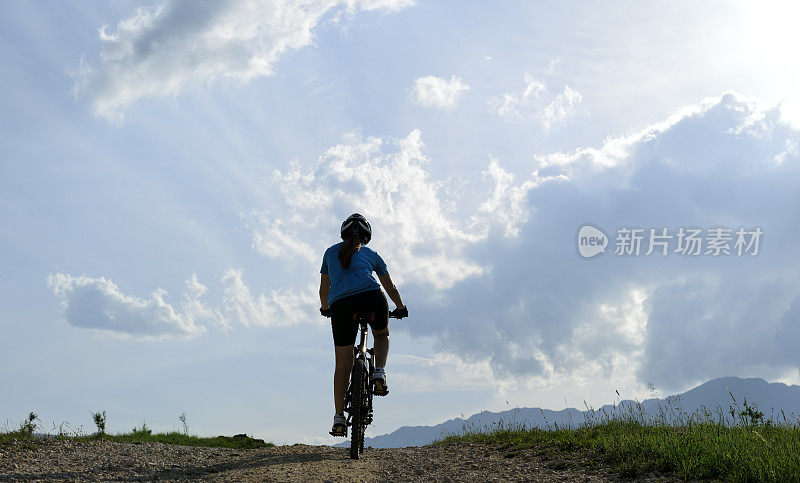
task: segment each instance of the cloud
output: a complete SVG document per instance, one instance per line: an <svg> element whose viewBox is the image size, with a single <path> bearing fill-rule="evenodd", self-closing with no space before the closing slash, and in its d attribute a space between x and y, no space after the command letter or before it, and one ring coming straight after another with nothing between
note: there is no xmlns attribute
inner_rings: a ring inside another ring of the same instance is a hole
<svg viewBox="0 0 800 483"><path fill-rule="evenodd" d="M562 122L575 114L577 105L582 102L582 94L575 90L565 85L560 93L553 96L546 85L541 81L526 73L524 77L524 88L521 93L517 94L506 92L502 96L492 98L489 102L489 110L501 117L514 120L527 119L534 119L538 121L545 132L549 131L553 126ZM551 61L548 67L548 72L555 68L558 62Z"/></svg>
<svg viewBox="0 0 800 483"><path fill-rule="evenodd" d="M312 286L308 286L305 291L272 291L270 295L260 294L255 297L243 280L243 274L241 270L230 269L225 272L221 280L224 286L224 299L222 309L231 320L246 326L276 327L293 325L311 320L319 321L319 313L312 313L320 302Z"/></svg>
<svg viewBox="0 0 800 483"><path fill-rule="evenodd" d="M95 278L84 276L74 277L67 274L57 273L48 275L47 283L61 302L66 322L74 327L94 329L136 338L155 339L170 337L192 338L201 334L207 329L199 324L217 321L218 314L208 308L199 299L206 291L206 287L199 283L194 274L187 282L187 289L184 302L179 310L164 300L168 293L159 289L152 293L149 300L126 295L111 281L103 277Z"/></svg>
<svg viewBox="0 0 800 483"><path fill-rule="evenodd" d="M497 382L488 361L469 363L450 353L438 353L428 357L424 357L406 354L392 354L390 358L392 367L391 382L398 391L407 394L431 392L436 393L447 390L483 389L496 386ZM419 377L420 372L426 374L424 378Z"/></svg>
<svg viewBox="0 0 800 483"><path fill-rule="evenodd" d="M522 116L521 107L532 103L540 97L547 89L545 85L540 81L533 78L530 74L526 73L524 77L525 86L521 94L517 95L505 92L501 98L493 98L490 102L490 109L500 116L507 117L515 116L518 117Z"/></svg>
<svg viewBox="0 0 800 483"><path fill-rule="evenodd" d="M371 246L387 256L390 272L397 280L423 284L442 291L464 280L484 274L488 266L470 259L465 253L470 247L485 241L495 227L506 237L516 236L516 227L528 215L520 208L528 190L555 178L535 178L520 186L511 186L513 178L499 167L497 160L492 161L485 176L489 183L476 183L468 190L477 200L485 195L487 201L474 211L464 213L457 210L464 190L448 190L443 182L432 180L427 170L428 159L419 129L402 139L363 138L357 133L349 134L343 143L330 148L319 158L315 166L306 170L295 164L286 171L275 171L270 187L283 195L283 205L269 210L254 210L245 221L253 233L253 245L261 254L285 253L282 258L317 272L325 248L337 241L340 221L353 212L363 213L370 221L374 232Z"/></svg>
<svg viewBox="0 0 800 483"><path fill-rule="evenodd" d="M293 290L273 291L268 295L263 293L255 295L245 281L242 270L228 269L220 279L222 299L217 307L209 306L200 299L209 291L193 274L187 279L183 302L178 306L166 302L167 292L157 288L148 300L126 295L110 280L103 277L95 278L85 276L75 277L62 273L50 274L46 282L61 303L66 322L74 327L88 329L97 329L107 333L147 340L155 340L171 337L191 338L202 334L210 327L217 327L226 332L234 328L233 323L248 327L283 327L320 319L315 309L319 301L313 286L309 285L300 291Z"/></svg>
<svg viewBox="0 0 800 483"><path fill-rule="evenodd" d="M290 253L299 258L313 264L319 261L320 255L309 244L290 235L292 229L286 224L291 223L279 218L271 218L267 211L252 210L250 216L259 229L253 231L252 247L260 254L271 258L278 259L284 258L286 253ZM301 220L294 220L294 222L303 224ZM248 220L245 220L245 225L249 227Z"/></svg>
<svg viewBox="0 0 800 483"><path fill-rule="evenodd" d="M416 103L424 107L443 109L454 109L465 91L469 90L469 86L463 83L461 79L455 75L451 76L449 81L443 78L428 75L416 79L413 89Z"/></svg>
<svg viewBox="0 0 800 483"><path fill-rule="evenodd" d="M542 109L540 116L540 121L545 131L549 131L554 124L559 123L572 116L575 112L575 106L582 101L582 95L568 86L564 86L563 91L559 94Z"/></svg>
<svg viewBox="0 0 800 483"><path fill-rule="evenodd" d="M780 110L731 93L680 109L666 120L630 134L607 139L600 147L533 157L535 176L559 179L530 189L532 178L515 180L503 174L498 165L492 168L498 193L505 193L518 221L516 236L490 239L469 249L467 260L490 268L479 276L454 286L425 310L425 320L410 319L404 325L414 335L438 337L440 347L471 363L488 360L496 376L517 385L538 380L586 380L597 377L652 382L666 391L713 377L733 374L772 377L800 369L800 360L788 341L797 332L800 294L800 254L793 248L800 234L795 207L800 165L796 147L800 133L780 120ZM666 227L674 232L679 227L760 227L766 234L758 257L616 257L612 250L590 261L578 257L574 238L578 228L589 221L613 237L618 227ZM516 191L527 193L518 203Z"/></svg>
<svg viewBox="0 0 800 483"><path fill-rule="evenodd" d="M565 181L569 179L567 175L561 174L543 177L539 176L538 171L534 171L529 179L515 185L514 180L514 175L504 170L496 158L490 157L491 161L489 167L483 173L484 177L493 181L494 187L490 196L480 204L479 209L489 219L502 228L505 237L515 237L519 235L522 225L528 221L529 211L526 203L528 192L545 182L556 181Z"/></svg>
<svg viewBox="0 0 800 483"><path fill-rule="evenodd" d="M555 59L551 59L548 63L548 66L545 71L546 74L552 74L560 64L562 60L563 59L557 58L553 58Z"/></svg>
<svg viewBox="0 0 800 483"><path fill-rule="evenodd" d="M101 43L100 66L94 67L81 60L80 66L73 73L75 80L73 94L87 96L96 115L119 121L128 107L141 99L174 97L188 88L200 88L212 82L223 81L246 83L256 78L273 75L275 62L287 52L310 45L313 41L313 30L327 12L334 12L333 21L339 21L344 14L353 15L359 12L373 10L396 11L414 3L408 0L294 0L248 1L220 0L210 1L170 0L151 8L138 8L134 14L118 22L115 28L104 26L98 30Z"/></svg>
<svg viewBox="0 0 800 483"><path fill-rule="evenodd" d="M217 327L226 332L234 329L234 323L241 326L274 327L288 326L319 319L316 309L318 302L316 292L310 284L302 291L289 290L279 291L273 290L269 295L262 293L255 295L245 282L243 272L236 269L227 269L219 280L221 287L221 302L211 307L201 300L208 291L194 273L187 279L183 302L178 307L166 302L167 291L156 289L148 300L126 295L111 281L103 277L95 278L85 276L75 277L68 274L59 273L48 275L47 283L61 303L67 323L78 328L98 329L107 333L148 340L155 340L168 337L192 338L202 334L210 327Z"/></svg>

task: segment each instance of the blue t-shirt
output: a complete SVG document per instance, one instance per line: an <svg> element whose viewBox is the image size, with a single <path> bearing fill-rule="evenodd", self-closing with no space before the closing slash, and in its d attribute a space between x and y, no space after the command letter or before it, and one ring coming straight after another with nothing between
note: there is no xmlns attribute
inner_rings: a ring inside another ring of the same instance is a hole
<svg viewBox="0 0 800 483"><path fill-rule="evenodd" d="M386 265L382 258L374 251L363 245L353 254L349 269L345 270L342 266L338 258L339 249L342 243L337 243L326 250L324 255L320 273L329 275L330 289L328 296L328 305L332 304L337 300L347 296L371 290L380 289L380 286L372 275L373 270L380 276L388 273Z"/></svg>

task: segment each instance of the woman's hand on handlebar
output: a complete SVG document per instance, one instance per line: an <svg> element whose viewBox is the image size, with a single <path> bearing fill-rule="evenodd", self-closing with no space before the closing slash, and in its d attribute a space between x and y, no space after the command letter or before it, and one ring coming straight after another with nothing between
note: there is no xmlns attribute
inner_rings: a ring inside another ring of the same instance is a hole
<svg viewBox="0 0 800 483"><path fill-rule="evenodd" d="M396 308L396 309L390 312L389 316L392 318L402 319L403 318L408 317L408 310L405 306L401 308Z"/></svg>
<svg viewBox="0 0 800 483"><path fill-rule="evenodd" d="M402 319L403 318L408 317L408 310L406 306L401 308L397 308L389 313L389 316L392 318ZM327 317L331 317L332 313L330 308L322 308L322 306L319 310L322 316Z"/></svg>

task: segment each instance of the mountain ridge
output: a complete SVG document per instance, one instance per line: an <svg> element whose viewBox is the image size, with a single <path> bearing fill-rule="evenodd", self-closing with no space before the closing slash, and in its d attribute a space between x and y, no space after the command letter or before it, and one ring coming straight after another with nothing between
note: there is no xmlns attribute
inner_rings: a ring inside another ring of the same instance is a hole
<svg viewBox="0 0 800 483"><path fill-rule="evenodd" d="M765 417L774 421L797 418L800 413L800 386L777 382L771 383L759 378L742 378L730 376L710 380L682 393L661 398L652 398L639 402L627 399L604 405L594 410L594 415L609 413L629 404L636 409L638 403L648 417L654 417L667 408L672 410L669 418L681 413L690 414L705 409L712 412L722 410L727 411L730 406L742 408L745 400L752 406L756 406L763 412ZM498 412L482 411L467 418L454 418L432 426L402 426L391 433L365 438L365 445L377 448L391 448L426 445L445 435L463 432L464 428L477 430L499 424L523 424L527 427L537 428L578 426L591 416L591 410L579 410L575 408L567 408L557 411L535 407L522 407ZM349 446L348 440L334 446Z"/></svg>

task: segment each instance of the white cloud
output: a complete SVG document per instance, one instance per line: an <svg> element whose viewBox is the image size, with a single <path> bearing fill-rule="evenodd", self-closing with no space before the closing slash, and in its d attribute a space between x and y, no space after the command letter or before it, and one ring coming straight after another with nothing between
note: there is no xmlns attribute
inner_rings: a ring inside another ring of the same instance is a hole
<svg viewBox="0 0 800 483"><path fill-rule="evenodd" d="M506 92L502 96L493 98L489 102L489 110L501 117L508 119L534 119L538 121L545 132L549 131L553 126L564 121L575 114L577 105L582 102L582 95L577 91L565 85L562 91L553 97L547 86L541 81L526 73L524 77L524 89L518 94ZM550 67L555 68L556 63L551 62Z"/></svg>
<svg viewBox="0 0 800 483"><path fill-rule="evenodd" d="M549 131L552 126L563 121L575 113L575 106L582 101L582 95L569 87L565 86L562 92L557 95L552 101L545 106L540 115L540 121L545 131Z"/></svg>
<svg viewBox="0 0 800 483"><path fill-rule="evenodd" d="M648 294L644 288L636 287L620 294L617 299L600 302L592 307L593 313L573 328L569 340L563 343L556 349L565 368L579 377L601 377L607 379L625 377L634 378L643 358L648 316L645 306Z"/></svg>
<svg viewBox="0 0 800 483"><path fill-rule="evenodd" d="M313 30L327 12L334 11L336 21L345 13L352 15L360 11L380 9L393 12L412 4L410 0L272 0L268 1L226 0L199 2L188 0L169 0L150 8L140 8L131 16L118 22L114 30L105 25L98 31L102 47L100 55L101 63L97 68L82 63L75 73L74 93L88 95L96 115L112 120L121 120L126 109L132 104L144 98L162 98L176 96L187 88L198 88L212 82L223 80L244 83L258 77L273 75L274 64L286 52L310 45L313 41Z"/></svg>
<svg viewBox="0 0 800 483"><path fill-rule="evenodd" d="M416 4L416 0L345 0L345 4L347 5L348 12L353 14L360 10L372 10L383 9L392 12L398 11Z"/></svg>
<svg viewBox="0 0 800 483"><path fill-rule="evenodd" d="M304 291L272 291L269 296L262 293L257 296L253 295L250 289L243 280L243 274L241 270L230 269L225 272L221 280L224 286L224 300L222 309L230 319L245 326L277 327L294 325L304 322L320 320L319 314L313 309L320 303L312 286L308 286Z"/></svg>
<svg viewBox="0 0 800 483"><path fill-rule="evenodd" d="M266 211L253 210L250 216L257 225L257 229L253 229L252 247L260 254L275 259L284 259L287 253L313 264L319 261L319 255L309 244L289 234L295 230L285 225L288 223L282 219L270 217ZM302 220L294 220L295 223L302 223ZM245 220L245 225L248 226L248 220Z"/></svg>
<svg viewBox="0 0 800 483"><path fill-rule="evenodd" d="M439 290L446 289L463 280L486 273L488 267L475 262L463 254L466 249L487 239L491 227L498 226L506 237L516 236L514 225L525 219L526 214L521 205L528 191L545 180L532 181L517 187L495 159L489 167L489 189L482 185L471 187L478 199L485 193L489 199L477 212L460 216L452 207L458 204L461 193L445 197L441 182L431 179L426 169L429 160L419 130L414 130L405 139L385 141L379 138L362 139L357 133L349 135L346 142L328 149L313 168L305 171L295 164L286 171L275 171L273 184L284 196L285 207L275 210L286 214L277 219L258 209L251 215L254 245L261 254L269 255L268 247L282 247L311 270L318 269L324 249L337 240L340 221L353 212L363 213L370 221L374 231L372 247L384 253L391 273L397 280L422 283ZM286 242L289 240L313 240L312 244Z"/></svg>
<svg viewBox="0 0 800 483"><path fill-rule="evenodd" d="M548 66L545 71L546 74L552 74L556 69L561 62L561 58L554 58L556 59L552 59L548 62Z"/></svg>
<svg viewBox="0 0 800 483"><path fill-rule="evenodd" d="M612 168L618 168L617 172L625 175L617 177L617 188L626 184L629 175L640 165L639 159L635 156L637 148L643 145L650 145L674 129L676 125L692 123L692 119L702 119L711 113L721 110L741 112L741 118L734 121L726 119L732 125L726 128L729 134L737 135L750 133L751 137L767 136L759 132L772 127L762 127L766 121L773 127L776 121L773 107L763 105L755 99L745 97L739 94L731 92L720 96L706 98L699 102L679 108L665 119L627 134L607 137L599 148L590 147L577 149L571 152L559 152L542 155L534 155L535 164L537 171L554 172L572 178L576 173L587 179ZM688 168L701 169L710 165L712 159L706 159L701 163L693 162L682 156L669 156L665 161L675 168L684 169ZM796 154L794 138L789 137L775 160L783 159L788 155ZM757 125L762 125L760 129L753 129ZM716 165L720 161L713 161Z"/></svg>
<svg viewBox="0 0 800 483"><path fill-rule="evenodd" d="M461 97L470 88L458 76L452 75L449 81L443 78L428 75L416 79L413 89L413 93L417 104L426 107L444 109L452 109L456 107Z"/></svg>
<svg viewBox="0 0 800 483"><path fill-rule="evenodd" d="M501 98L495 98L490 101L490 109L500 116L505 117L521 117L523 114L521 109L535 102L541 95L547 91L545 84L526 73L524 76L524 82L525 86L521 94L517 95L505 92Z"/></svg>
<svg viewBox="0 0 800 483"><path fill-rule="evenodd" d="M201 303L200 298L207 290L194 275L187 281L186 299L179 310L164 300L167 293L159 288L148 299L144 299L126 295L111 281L103 277L95 278L84 276L74 277L68 274L57 273L48 275L48 285L61 302L64 312L66 322L76 327L95 329L137 338L154 339L174 336L188 338L199 335L206 330L200 323L213 323L218 321L218 314Z"/></svg>
<svg viewBox="0 0 800 483"><path fill-rule="evenodd" d="M540 177L538 171L533 172L531 178L515 185L513 174L509 173L502 168L497 159L491 157L490 165L484 173L485 177L492 180L494 187L490 197L486 198L480 205L479 210L485 214L487 219L493 224L499 225L503 230L504 237L518 237L522 225L528 221L529 209L526 203L528 192L545 182L558 181L565 181L569 179L564 173L546 177Z"/></svg>
<svg viewBox="0 0 800 483"><path fill-rule="evenodd" d="M208 292L207 287L198 281L196 274L192 274L186 282L185 302L181 305L185 313L192 314L193 319L199 321L218 326L225 331L230 331L232 328L228 322L223 316L219 310L211 308L199 299Z"/></svg>
<svg viewBox="0 0 800 483"><path fill-rule="evenodd" d="M437 353L429 357L424 357L407 354L392 354L390 358L392 367L391 382L398 391L407 394L455 390L495 388L498 382L494 377L489 361L468 362L450 353ZM418 377L423 372L427 377Z"/></svg>
<svg viewBox="0 0 800 483"><path fill-rule="evenodd" d="M315 309L318 302L317 294L311 285L300 291L287 290L255 295L246 283L241 270L227 269L221 278L222 296L218 307L210 307L200 299L209 291L193 273L186 281L184 300L179 307L165 301L166 291L157 288L148 300L123 294L116 285L106 278L76 277L62 273L50 274L47 280L48 285L60 301L64 312L66 322L75 327L97 329L108 333L149 340L175 336L187 338L198 336L214 325L227 332L233 329L233 322L246 326L273 327L288 326L320 319Z"/></svg>

